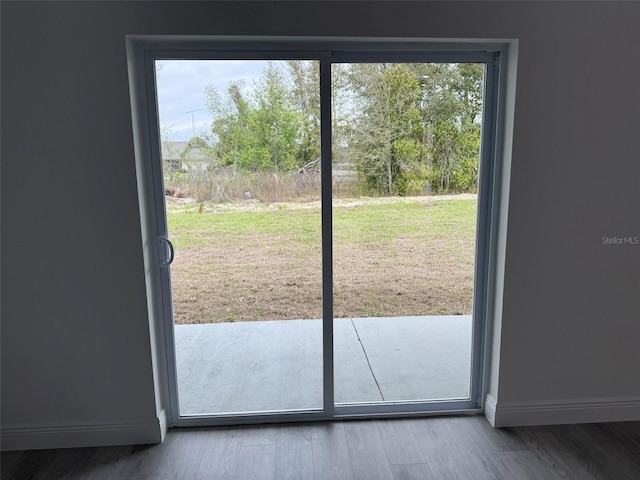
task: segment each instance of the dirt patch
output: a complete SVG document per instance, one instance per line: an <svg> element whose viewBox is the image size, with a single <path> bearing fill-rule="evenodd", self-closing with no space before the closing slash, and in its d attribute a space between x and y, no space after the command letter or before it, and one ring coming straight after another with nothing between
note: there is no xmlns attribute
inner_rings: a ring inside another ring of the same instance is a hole
<svg viewBox="0 0 640 480"><path fill-rule="evenodd" d="M166 196L166 205L174 212L187 211L194 207L202 205L203 211L209 213L235 211L275 211L284 209L295 210L319 209L321 204L320 199L301 202L264 202L254 199L246 199L242 201L221 203L199 202L189 197L180 197ZM475 199L478 195L469 193L462 194L406 197L372 197L350 198L337 198L332 201L333 207L354 207L364 205L383 205L420 202L426 205L444 201L453 201L457 199Z"/></svg>
<svg viewBox="0 0 640 480"><path fill-rule="evenodd" d="M320 249L314 250L312 255L294 248L278 251L268 247L254 244L247 246L194 248L178 251L172 267L172 281L175 322L189 323L322 318L322 286ZM473 238L464 249L467 255L452 254L446 241L418 241L403 237L397 240L400 244L383 247L359 246L336 246L334 253L334 317L467 314L471 312L473 275Z"/></svg>

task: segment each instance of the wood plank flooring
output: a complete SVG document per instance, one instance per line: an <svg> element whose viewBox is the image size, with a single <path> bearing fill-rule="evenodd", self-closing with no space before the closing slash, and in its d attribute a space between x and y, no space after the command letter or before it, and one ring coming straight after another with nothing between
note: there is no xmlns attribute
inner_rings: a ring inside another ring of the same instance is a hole
<svg viewBox="0 0 640 480"><path fill-rule="evenodd" d="M7 452L1 454L1 480L235 480L567 480L640 480L640 422L492 429L482 416L414 419L374 420L342 422L171 430L163 444L151 446L134 446Z"/></svg>

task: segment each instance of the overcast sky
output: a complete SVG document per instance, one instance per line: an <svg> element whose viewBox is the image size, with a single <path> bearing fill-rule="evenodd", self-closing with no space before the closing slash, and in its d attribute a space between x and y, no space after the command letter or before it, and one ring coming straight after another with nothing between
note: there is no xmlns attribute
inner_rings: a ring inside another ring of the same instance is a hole
<svg viewBox="0 0 640 480"><path fill-rule="evenodd" d="M170 127L174 141L186 141L193 136L192 117L196 135L201 132L208 131L211 123L211 116L206 106L205 99L205 87L210 84L219 91L224 92L232 81L243 80L248 87L253 81L258 79L267 62L252 60L166 60L157 62L157 82L160 123L161 127Z"/></svg>

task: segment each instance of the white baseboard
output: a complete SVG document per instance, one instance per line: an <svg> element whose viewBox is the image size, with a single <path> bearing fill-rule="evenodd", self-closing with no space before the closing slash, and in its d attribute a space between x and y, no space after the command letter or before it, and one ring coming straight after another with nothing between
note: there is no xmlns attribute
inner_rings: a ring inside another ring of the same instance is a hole
<svg viewBox="0 0 640 480"><path fill-rule="evenodd" d="M511 402L497 402L488 395L485 400L485 415L493 427L507 427L537 425L570 424L575 423L594 423L624 421L640 421L640 397L605 398L565 399L554 401Z"/></svg>
<svg viewBox="0 0 640 480"><path fill-rule="evenodd" d="M160 413L158 416L158 421L160 429L160 434L161 438L159 443L163 442L165 438L168 431L168 422L167 415L165 409L161 409Z"/></svg>
<svg viewBox="0 0 640 480"><path fill-rule="evenodd" d="M489 422L493 427L496 427L495 423L496 405L495 399L491 395L487 394L485 398L484 411L485 416Z"/></svg>
<svg viewBox="0 0 640 480"><path fill-rule="evenodd" d="M0 433L0 451L66 448L107 446L114 445L149 444L161 443L167 430L166 416L163 410L159 416L146 419L137 419L98 424L43 424L35 425L3 424Z"/></svg>

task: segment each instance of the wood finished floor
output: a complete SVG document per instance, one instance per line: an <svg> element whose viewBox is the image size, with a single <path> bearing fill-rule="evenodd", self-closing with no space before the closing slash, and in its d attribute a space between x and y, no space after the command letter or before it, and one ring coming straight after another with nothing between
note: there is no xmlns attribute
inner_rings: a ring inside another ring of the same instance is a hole
<svg viewBox="0 0 640 480"><path fill-rule="evenodd" d="M377 420L268 426L185 429L171 430L163 444L152 446L131 446L12 452L2 452L2 480L52 479L131 480L251 480L255 479L294 480L434 480L465 479L482 480L497 479L520 480L640 480L640 422L516 428L493 430L482 416L414 419Z"/></svg>

